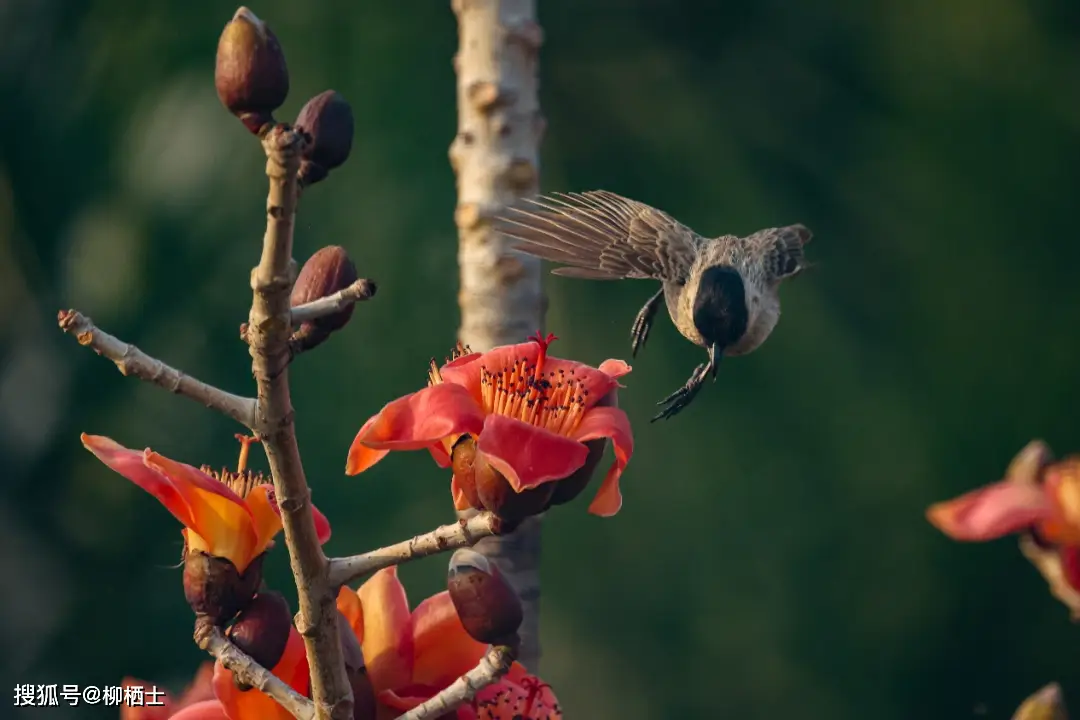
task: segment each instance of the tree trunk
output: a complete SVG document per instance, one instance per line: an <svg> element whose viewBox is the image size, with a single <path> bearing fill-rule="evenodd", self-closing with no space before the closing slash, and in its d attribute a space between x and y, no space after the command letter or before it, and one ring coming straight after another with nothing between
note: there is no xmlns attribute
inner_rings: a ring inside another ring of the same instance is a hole
<svg viewBox="0 0 1080 720"><path fill-rule="evenodd" d="M537 195L539 183L539 147L545 124L538 103L537 57L543 34L535 19L535 0L452 0L459 27L459 50L454 60L457 76L458 132L450 148L450 161L457 178L458 200L454 218L459 232L461 342L481 352L496 346L520 342L543 325L544 308L539 261L511 250L507 240L492 230L491 219L520 197ZM522 598L524 618L520 633L522 642L520 660L531 672L539 672L540 518L527 520L513 535L483 539L475 549L498 561Z"/></svg>

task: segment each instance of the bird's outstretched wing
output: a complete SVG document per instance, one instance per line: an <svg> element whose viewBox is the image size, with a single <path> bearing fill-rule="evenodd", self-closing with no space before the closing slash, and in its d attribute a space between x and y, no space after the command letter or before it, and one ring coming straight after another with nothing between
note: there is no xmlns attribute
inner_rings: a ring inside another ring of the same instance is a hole
<svg viewBox="0 0 1080 720"><path fill-rule="evenodd" d="M554 269L553 274L571 277L594 279L653 278L679 282L686 280L702 237L665 213L650 206L607 191L598 190L581 193L556 193L520 202L496 220L496 230L517 241L514 249L567 266Z"/></svg>
<svg viewBox="0 0 1080 720"><path fill-rule="evenodd" d="M808 267L803 249L812 239L812 232L801 223L789 226L762 230L747 237L744 242L762 254L765 259L765 266L769 279L776 280L793 277Z"/></svg>

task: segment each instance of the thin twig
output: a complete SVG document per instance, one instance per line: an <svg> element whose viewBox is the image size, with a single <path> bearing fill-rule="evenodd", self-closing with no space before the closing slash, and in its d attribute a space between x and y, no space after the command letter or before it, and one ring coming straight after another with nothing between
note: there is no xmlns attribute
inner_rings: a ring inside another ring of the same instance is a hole
<svg viewBox="0 0 1080 720"><path fill-rule="evenodd" d="M319 542L311 510L311 500L296 440L288 376L289 351L288 342L291 331L290 293L298 270L292 257L294 221L297 203L297 173L304 141L302 134L283 124L271 128L263 138L269 187L266 229L260 263L251 273L253 300L247 332L258 389L257 421L254 429L260 438L267 455L280 510L293 573L298 592L297 629L304 638L311 674L312 695L318 719L352 720L353 698L344 663L336 617L335 596L327 582L328 563Z"/></svg>
<svg viewBox="0 0 1080 720"><path fill-rule="evenodd" d="M232 671L237 679L269 696L300 720L312 720L315 716L315 707L312 702L298 693L270 671L262 666L228 640L219 628L208 622L197 622L194 635L197 645L219 660L223 666Z"/></svg>
<svg viewBox="0 0 1080 720"><path fill-rule="evenodd" d="M250 429L255 425L256 399L232 394L196 379L145 353L132 344L124 342L95 326L91 319L72 309L58 312L58 324L64 332L75 337L80 344L89 347L99 354L113 361L124 376L132 375L174 393L190 398L235 420Z"/></svg>
<svg viewBox="0 0 1080 720"><path fill-rule="evenodd" d="M304 304L293 307L291 311L293 326L338 312L357 302L368 300L375 295L377 288L376 283L370 279L360 278L345 288L332 294Z"/></svg>
<svg viewBox="0 0 1080 720"><path fill-rule="evenodd" d="M493 646L488 651L478 665L435 696L398 717L397 720L427 720L441 716L472 700L480 690L496 682L509 671L515 659L516 653L515 649L508 646Z"/></svg>
<svg viewBox="0 0 1080 720"><path fill-rule="evenodd" d="M470 546L482 538L499 534L501 522L497 517L489 512L483 512L456 523L441 526L430 532L415 536L411 539L358 555L330 559L328 576L330 586L338 586L377 570L435 554Z"/></svg>

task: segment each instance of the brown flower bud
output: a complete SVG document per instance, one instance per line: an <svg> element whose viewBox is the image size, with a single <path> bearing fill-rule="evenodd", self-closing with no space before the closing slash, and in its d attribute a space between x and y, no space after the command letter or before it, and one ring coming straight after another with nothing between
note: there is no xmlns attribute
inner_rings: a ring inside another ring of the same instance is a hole
<svg viewBox="0 0 1080 720"><path fill-rule="evenodd" d="M285 651L292 627L292 615L286 599L279 593L271 591L264 591L257 594L251 602L239 615L227 632L228 637L240 649L265 668L270 669L275 667Z"/></svg>
<svg viewBox="0 0 1080 720"><path fill-rule="evenodd" d="M366 671L361 645L347 619L338 610L337 615L340 642L342 647L344 663L353 693L354 705L353 720L375 720L377 709L375 692Z"/></svg>
<svg viewBox="0 0 1080 720"><path fill-rule="evenodd" d="M574 499L584 490L591 480L597 467L602 459L609 442L607 438L600 438L584 443L588 449L586 460L582 467L566 478L551 484L555 486L548 507L564 504ZM597 402L596 407L618 407L617 388L614 388Z"/></svg>
<svg viewBox="0 0 1080 720"><path fill-rule="evenodd" d="M293 288L290 301L292 307L314 301L344 289L357 280L357 270L344 248L337 246L328 246L322 248L310 257L300 270ZM294 329L291 341L295 350L302 352L313 348L327 339L331 333L344 327L352 317L354 305L350 304L343 309L332 314L301 323L299 328Z"/></svg>
<svg viewBox="0 0 1080 720"><path fill-rule="evenodd" d="M451 558L448 573L448 590L453 604L464 627L471 637L480 642L493 645L514 644L517 640L517 632L524 617L519 597L493 561L472 549L464 548L455 552Z"/></svg>
<svg viewBox="0 0 1080 720"><path fill-rule="evenodd" d="M240 7L226 25L218 42L215 71L215 84L219 98L226 108L240 119L251 132L258 134L264 125L274 122L272 114L287 98L289 87L288 71L283 51L277 39L268 26L246 7Z"/></svg>
<svg viewBox="0 0 1080 720"><path fill-rule="evenodd" d="M221 626L250 604L262 580L263 554L253 560L243 574L239 573L231 561L225 558L213 556L200 550L185 549L183 571L183 584L186 601L196 614L206 616L216 625Z"/></svg>
<svg viewBox="0 0 1080 720"><path fill-rule="evenodd" d="M296 128L308 135L309 139L304 151L299 176L300 183L304 186L309 186L325 178L329 172L343 164L347 159L351 151L354 133L354 120L350 104L335 90L327 90L309 100L302 109L294 124Z"/></svg>
<svg viewBox="0 0 1080 720"><path fill-rule="evenodd" d="M541 512L547 507L555 489L555 483L545 483L537 487L517 493L500 472L491 466L477 449L475 439L470 436L463 436L455 445L452 452L452 463L454 474L468 501L476 508L489 510L512 525Z"/></svg>

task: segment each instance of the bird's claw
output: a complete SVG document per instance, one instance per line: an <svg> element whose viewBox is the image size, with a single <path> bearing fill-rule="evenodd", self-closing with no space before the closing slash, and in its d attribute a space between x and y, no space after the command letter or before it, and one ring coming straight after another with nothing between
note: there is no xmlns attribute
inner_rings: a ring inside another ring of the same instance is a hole
<svg viewBox="0 0 1080 720"><path fill-rule="evenodd" d="M632 357L636 357L637 352L644 347L648 337L659 306L660 301L663 297L663 289L649 299L636 316L631 329L632 345Z"/></svg>
<svg viewBox="0 0 1080 720"><path fill-rule="evenodd" d="M651 419L650 423L662 419L669 419L679 413L689 405L699 392L710 369L711 363L699 365L686 383L681 387L656 404L667 406Z"/></svg>

